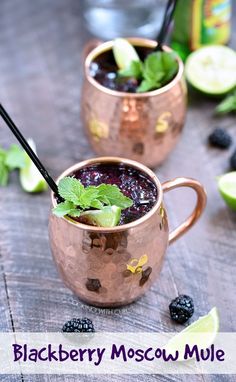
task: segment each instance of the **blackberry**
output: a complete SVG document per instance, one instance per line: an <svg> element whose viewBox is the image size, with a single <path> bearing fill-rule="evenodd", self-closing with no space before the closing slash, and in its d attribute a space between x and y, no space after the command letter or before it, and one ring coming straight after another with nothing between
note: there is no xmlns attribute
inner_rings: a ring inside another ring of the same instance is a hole
<svg viewBox="0 0 236 382"><path fill-rule="evenodd" d="M69 332L67 333L74 332L82 332L80 333L89 332L95 332L93 324L91 320L87 318L83 318L81 319L77 318L73 318L65 323L62 328L62 332Z"/></svg>
<svg viewBox="0 0 236 382"><path fill-rule="evenodd" d="M230 163L231 169L236 170L236 150L235 150L230 158Z"/></svg>
<svg viewBox="0 0 236 382"><path fill-rule="evenodd" d="M169 304L170 315L173 320L181 324L185 323L193 314L194 312L194 306L192 298L186 295L179 295L178 297L171 301L170 306Z"/></svg>
<svg viewBox="0 0 236 382"><path fill-rule="evenodd" d="M119 77L116 80L116 90L123 92L135 93L138 86L138 82L135 78Z"/></svg>
<svg viewBox="0 0 236 382"><path fill-rule="evenodd" d="M220 128L216 128L209 136L208 138L209 142L212 146L216 146L216 147L224 149L228 148L231 144L232 143L232 139L228 132L224 129Z"/></svg>
<svg viewBox="0 0 236 382"><path fill-rule="evenodd" d="M123 86L123 87L122 91L131 93L135 93L138 86L138 82L137 81L135 78L131 78L126 81L126 82Z"/></svg>

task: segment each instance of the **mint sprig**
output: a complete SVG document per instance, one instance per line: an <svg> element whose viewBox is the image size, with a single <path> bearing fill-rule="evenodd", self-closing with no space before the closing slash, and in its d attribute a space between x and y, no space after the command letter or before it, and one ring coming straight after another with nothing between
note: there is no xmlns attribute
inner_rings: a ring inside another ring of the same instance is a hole
<svg viewBox="0 0 236 382"><path fill-rule="evenodd" d="M26 164L26 159L24 150L21 149L18 145L14 144L10 146L10 148L7 153L6 158L6 162L5 160L6 165L10 170L11 171L15 169L17 169L24 168Z"/></svg>
<svg viewBox="0 0 236 382"><path fill-rule="evenodd" d="M178 63L176 57L176 53L172 52L153 52L147 56L144 62L131 60L128 65L128 66L118 71L118 75L124 77L131 77L136 79L141 82L139 86L136 91L140 93L160 88L169 82L176 74L178 70Z"/></svg>
<svg viewBox="0 0 236 382"><path fill-rule="evenodd" d="M77 204L79 203L79 199L81 195L83 192L84 188L81 182L78 182L76 178L71 177L67 177L59 181L58 189L60 196L67 201L74 203L72 204Z"/></svg>
<svg viewBox="0 0 236 382"><path fill-rule="evenodd" d="M234 91L226 96L216 108L216 110L215 110L217 114L226 114L234 111L235 113L236 109L236 88Z"/></svg>
<svg viewBox="0 0 236 382"><path fill-rule="evenodd" d="M8 150L3 150L5 149L0 148L0 186L5 186L8 184L9 174L12 170L24 168L25 164L26 166L26 161L25 157L24 152L20 147L14 144L13 143Z"/></svg>
<svg viewBox="0 0 236 382"><path fill-rule="evenodd" d="M74 217L79 217L84 210L93 209L103 209L104 206L116 206L125 209L129 207L133 204L132 200L124 195L116 185L104 184L97 186L92 186L84 187L81 182L77 179L73 177L65 177L59 181L58 188L58 192L60 196L65 200L58 204L53 210L53 212L56 216L61 217L67 215Z"/></svg>

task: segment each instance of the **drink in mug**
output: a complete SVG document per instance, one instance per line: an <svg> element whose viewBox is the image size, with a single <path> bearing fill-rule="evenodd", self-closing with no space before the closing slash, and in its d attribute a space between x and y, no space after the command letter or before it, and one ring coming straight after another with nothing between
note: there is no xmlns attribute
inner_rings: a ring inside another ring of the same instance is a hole
<svg viewBox="0 0 236 382"><path fill-rule="evenodd" d="M68 216L60 217L50 214L49 233L52 253L58 269L66 285L83 300L96 306L109 307L121 306L132 302L145 293L156 279L161 269L167 246L188 230L197 220L205 207L206 199L204 188L195 180L187 178L177 178L162 185L154 173L142 164L131 160L114 157L102 157L88 160L77 164L66 170L58 179L62 179L67 176L73 176L79 179L85 187L103 184L114 184L118 186L123 194L131 198L133 202L132 206L122 211L121 218L118 225L114 227L103 227L90 225L82 219ZM163 192L178 187L191 187L197 192L197 203L191 216L177 228L169 234L168 217L163 201ZM52 193L52 201L53 207L57 206L57 200Z"/></svg>
<svg viewBox="0 0 236 382"><path fill-rule="evenodd" d="M80 180L85 187L94 186L98 186L101 184L108 184L115 185L120 189L123 194L131 199L133 203L131 207L122 210L119 225L130 223L140 218L150 211L156 202L157 198L157 188L150 178L136 169L121 163L117 165L116 163L97 163L75 171L70 175ZM83 221L84 217L75 218L76 221Z"/></svg>
<svg viewBox="0 0 236 382"><path fill-rule="evenodd" d="M165 85L159 88L139 93L137 90L141 82L135 78L119 77L118 70L113 54L114 40L99 44L91 41L85 48L88 53L85 59L84 68L84 82L82 91L81 112L85 129L93 150L100 156L124 156L130 159L138 161L152 168L163 162L175 146L180 137L184 124L186 112L186 86L184 78L184 67L180 58L176 56L177 72ZM151 40L139 38L129 38L128 40L134 47L142 61L156 48L157 43ZM165 46L163 51L171 53L171 49Z"/></svg>

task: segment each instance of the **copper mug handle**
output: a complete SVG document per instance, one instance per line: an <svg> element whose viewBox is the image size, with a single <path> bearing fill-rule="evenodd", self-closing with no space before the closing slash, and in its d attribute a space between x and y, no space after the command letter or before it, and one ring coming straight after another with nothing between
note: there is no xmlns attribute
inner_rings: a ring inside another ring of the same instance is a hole
<svg viewBox="0 0 236 382"><path fill-rule="evenodd" d="M185 233L194 225L201 215L205 207L206 203L206 192L203 186L197 181L193 179L189 178L180 177L163 183L162 186L163 191L166 192L179 187L187 187L191 188L196 192L197 196L197 200L196 205L191 215L181 224L170 233L169 238L169 244L171 244Z"/></svg>

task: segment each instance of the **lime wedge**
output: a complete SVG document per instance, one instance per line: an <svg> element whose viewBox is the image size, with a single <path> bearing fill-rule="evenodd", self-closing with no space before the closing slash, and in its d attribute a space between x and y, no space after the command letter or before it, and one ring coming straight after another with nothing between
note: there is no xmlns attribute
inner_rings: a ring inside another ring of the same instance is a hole
<svg viewBox="0 0 236 382"><path fill-rule="evenodd" d="M236 52L228 47L217 45L213 45L211 46L203 47L190 54L186 61L185 70L186 78L191 85L200 91L209 95L222 95L232 90L236 84Z"/></svg>
<svg viewBox="0 0 236 382"><path fill-rule="evenodd" d="M187 343L190 347L196 345L198 346L198 349L205 348L209 347L214 341L219 330L219 319L218 312L216 306L206 315L201 317L186 328L182 331L169 340L169 341L165 347L169 353L170 352L174 353L177 349L179 353L179 359L180 361L184 360L185 347Z"/></svg>
<svg viewBox="0 0 236 382"><path fill-rule="evenodd" d="M121 69L129 68L130 65L132 61L140 61L140 59L135 49L128 41L128 40L122 38L118 38L114 40L113 48L113 52L114 56L117 66Z"/></svg>
<svg viewBox="0 0 236 382"><path fill-rule="evenodd" d="M83 212L80 216L81 223L82 222L86 224L99 226L104 227L113 227L119 224L121 213L121 208L116 206L107 206L100 210L91 210Z"/></svg>
<svg viewBox="0 0 236 382"><path fill-rule="evenodd" d="M220 177L219 178L218 183L218 187L221 195L225 201L228 206L232 209L236 211L236 171L232 172L230 172Z"/></svg>
<svg viewBox="0 0 236 382"><path fill-rule="evenodd" d="M20 169L20 182L22 187L26 192L35 193L41 192L47 189L47 184L46 182L40 173L27 154L25 152L25 157L26 165L24 168ZM31 139L29 139L28 142L31 147L36 154L36 147L34 141Z"/></svg>

